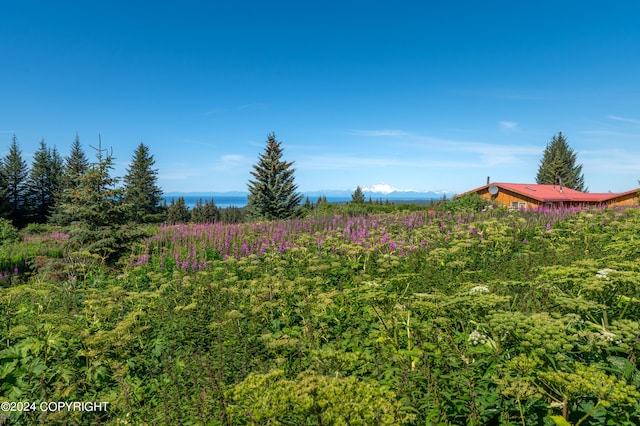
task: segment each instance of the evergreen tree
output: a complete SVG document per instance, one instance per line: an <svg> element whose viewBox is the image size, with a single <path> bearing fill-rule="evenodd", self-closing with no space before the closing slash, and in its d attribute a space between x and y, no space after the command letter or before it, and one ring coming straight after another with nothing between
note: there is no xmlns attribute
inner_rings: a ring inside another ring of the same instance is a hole
<svg viewBox="0 0 640 426"><path fill-rule="evenodd" d="M69 202L68 197L79 185L81 176L87 172L89 168L89 161L81 146L78 134L77 133L74 142L72 143L69 155L65 157L62 166L62 172L60 180L59 189L56 198L54 210L50 217L50 221L56 224L63 225L69 225L71 217L65 213L64 205Z"/></svg>
<svg viewBox="0 0 640 426"><path fill-rule="evenodd" d="M4 197L8 206L6 216L12 221L15 226L20 227L26 225L27 219L27 180L29 172L27 164L23 159L16 136L14 134L8 153L3 160L2 175L2 179L4 186Z"/></svg>
<svg viewBox="0 0 640 426"><path fill-rule="evenodd" d="M163 191L157 186L157 170L152 168L155 163L153 156L149 154L149 149L145 144L140 143L135 151L132 162L127 170L127 174L124 178L124 199L127 206L129 218L133 221L138 223L152 221L158 221L160 218L160 203L162 200Z"/></svg>
<svg viewBox="0 0 640 426"><path fill-rule="evenodd" d="M110 262L116 260L126 248L130 242L140 236L130 229L122 226L125 221L125 217L122 204L122 190L116 186L119 178L111 177L111 171L113 167L113 156L105 151L99 143L96 154L97 162L90 165L84 173L78 176L78 185L73 188L65 188L60 198L57 214L55 219L61 223L70 225L69 234L70 234L69 245L72 250L85 251L99 255L102 261Z"/></svg>
<svg viewBox="0 0 640 426"><path fill-rule="evenodd" d="M199 198L195 205L191 210L190 215L190 221L194 223L204 223L206 222L204 218L204 203L202 199L203 198Z"/></svg>
<svg viewBox="0 0 640 426"><path fill-rule="evenodd" d="M364 204L365 202L365 197L361 187L359 185L352 194L351 203L358 204Z"/></svg>
<svg viewBox="0 0 640 426"><path fill-rule="evenodd" d="M87 171L89 167L89 162L81 146L78 134L77 133L74 142L72 143L69 155L65 158L63 174L63 188L73 188L77 186L81 175Z"/></svg>
<svg viewBox="0 0 640 426"><path fill-rule="evenodd" d="M189 210L185 202L184 197L180 196L177 200L172 199L167 211L167 222L172 224L181 223L186 223L190 221L191 215Z"/></svg>
<svg viewBox="0 0 640 426"><path fill-rule="evenodd" d="M308 196L306 196L303 204L303 208L307 210L307 211L311 211L314 207L310 200Z"/></svg>
<svg viewBox="0 0 640 426"><path fill-rule="evenodd" d="M48 149L43 139L39 148L35 153L28 181L28 195L29 205L31 212L31 220L38 223L44 223L52 211L61 184L62 166L62 160L57 150Z"/></svg>
<svg viewBox="0 0 640 426"><path fill-rule="evenodd" d="M198 223L213 223L219 221L219 212L214 200L208 200L205 202L200 198L194 207L191 211L191 222Z"/></svg>
<svg viewBox="0 0 640 426"><path fill-rule="evenodd" d="M235 206L230 206L220 210L220 221L224 223L242 223L245 219L245 209L241 209Z"/></svg>
<svg viewBox="0 0 640 426"><path fill-rule="evenodd" d="M582 165L576 165L576 159L577 155L569 146L566 139L560 131L558 134L553 137L545 149L538 170L536 180L537 184L559 184L560 180L563 186L580 191L587 191L584 185L584 177L582 174Z"/></svg>
<svg viewBox="0 0 640 426"><path fill-rule="evenodd" d="M218 222L220 218L220 212L213 199L206 201L204 205L204 209L203 213L205 221L205 223L211 223Z"/></svg>
<svg viewBox="0 0 640 426"><path fill-rule="evenodd" d="M6 194L7 192L7 183L4 170L4 159L0 157L0 218L8 216L9 210L9 206Z"/></svg>
<svg viewBox="0 0 640 426"><path fill-rule="evenodd" d="M259 160L251 174L255 179L249 181L248 187L249 191L247 210L251 217L270 220L275 219L285 219L298 216L301 210L300 205L303 195L296 192L298 187L294 183L294 175L295 169L291 168L292 162L281 161L282 153L281 142L277 141L274 132L268 136L267 145L264 153L260 155Z"/></svg>

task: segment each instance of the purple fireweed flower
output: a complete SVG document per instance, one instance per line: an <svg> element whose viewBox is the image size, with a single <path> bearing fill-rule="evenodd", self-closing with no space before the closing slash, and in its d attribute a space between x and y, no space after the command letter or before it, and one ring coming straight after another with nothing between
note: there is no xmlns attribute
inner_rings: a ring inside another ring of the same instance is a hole
<svg viewBox="0 0 640 426"><path fill-rule="evenodd" d="M546 226L546 231L550 231L551 229L551 223L547 223Z"/></svg>
<svg viewBox="0 0 640 426"><path fill-rule="evenodd" d="M56 233L51 234L51 237L55 239L59 239L62 240L67 239L70 237L69 234L64 234L56 232Z"/></svg>
<svg viewBox="0 0 640 426"><path fill-rule="evenodd" d="M19 272L17 264L16 266L15 264L13 272L14 274L18 274Z"/></svg>

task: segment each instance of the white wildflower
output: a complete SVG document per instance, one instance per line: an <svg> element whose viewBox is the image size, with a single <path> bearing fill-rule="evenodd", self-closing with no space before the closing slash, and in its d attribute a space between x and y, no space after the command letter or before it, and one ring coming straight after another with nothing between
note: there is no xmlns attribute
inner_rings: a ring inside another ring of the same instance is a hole
<svg viewBox="0 0 640 426"><path fill-rule="evenodd" d="M480 293L487 293L489 292L489 288L486 286L481 285L473 287L469 290L469 294Z"/></svg>
<svg viewBox="0 0 640 426"><path fill-rule="evenodd" d="M480 344L485 344L487 341L487 336L483 334L476 330L474 330L474 331L470 333L468 340L470 344L476 346Z"/></svg>
<svg viewBox="0 0 640 426"><path fill-rule="evenodd" d="M598 336L600 340L608 343L619 344L621 343L621 340L617 340L616 338L616 334L613 333L608 331L603 330L602 332L601 330Z"/></svg>
<svg viewBox="0 0 640 426"><path fill-rule="evenodd" d="M603 279L609 281L610 279L608 275L610 272L614 272L615 271L609 268L605 268L597 271L596 276L596 278Z"/></svg>

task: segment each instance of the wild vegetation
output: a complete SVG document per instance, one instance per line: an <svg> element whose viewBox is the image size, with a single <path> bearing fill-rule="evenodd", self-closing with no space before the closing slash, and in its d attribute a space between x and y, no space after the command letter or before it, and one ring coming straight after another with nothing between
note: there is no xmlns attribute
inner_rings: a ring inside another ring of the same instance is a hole
<svg viewBox="0 0 640 426"><path fill-rule="evenodd" d="M10 424L599 424L640 424L638 352L640 331L639 209L545 210L535 211L467 210L454 203L446 210L413 209L376 213L348 214L349 206L333 206L331 214L286 220L235 224L210 223L147 225L147 238L136 243L112 267L71 250L71 237L48 225L15 230L7 221L2 222L0 297L0 401L107 401L108 411L2 412L0 420Z"/></svg>
<svg viewBox="0 0 640 426"><path fill-rule="evenodd" d="M113 156L98 144L95 162L89 163L76 137L69 156L63 159L42 141L30 170L22 159L15 136L0 168L0 305L0 424L211 424L359 425L435 424L640 425L640 322L640 242L640 209L568 209L508 211L474 194L433 207L366 202L360 186L346 205L304 201L296 191L290 162L282 161L280 144L272 133L254 172L248 209L218 209L213 201L200 202L190 210L182 198L162 207L153 157L144 143L138 146L123 182L111 176ZM102 410L47 409L47 402L96 402L107 406Z"/></svg>

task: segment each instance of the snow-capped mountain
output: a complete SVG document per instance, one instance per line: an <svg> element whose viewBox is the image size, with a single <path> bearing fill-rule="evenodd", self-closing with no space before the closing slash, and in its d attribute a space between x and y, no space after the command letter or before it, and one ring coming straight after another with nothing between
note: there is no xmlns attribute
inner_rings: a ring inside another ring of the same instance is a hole
<svg viewBox="0 0 640 426"><path fill-rule="evenodd" d="M440 190L420 191L403 189L397 188L385 183L379 183L377 184L361 186L361 188L366 197L370 197L374 199L405 200L422 200L439 199L446 195L449 197L455 194ZM355 188L346 190L320 190L305 192L305 195L311 197L324 195L328 197L341 197L349 200Z"/></svg>
<svg viewBox="0 0 640 426"><path fill-rule="evenodd" d="M383 194L389 194L395 192L418 192L411 190L404 190L397 188L391 186L385 183L373 184L375 185L361 187L363 192L367 192Z"/></svg>

